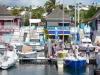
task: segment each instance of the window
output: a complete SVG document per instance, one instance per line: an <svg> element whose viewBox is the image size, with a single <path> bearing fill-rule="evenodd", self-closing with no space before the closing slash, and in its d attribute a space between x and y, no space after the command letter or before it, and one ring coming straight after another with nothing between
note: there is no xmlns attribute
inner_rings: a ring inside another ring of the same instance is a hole
<svg viewBox="0 0 100 75"><path fill-rule="evenodd" d="M58 23L58 26L63 26L63 23ZM69 23L64 23L64 26L69 26Z"/></svg>
<svg viewBox="0 0 100 75"><path fill-rule="evenodd" d="M88 44L91 44L91 42L88 42Z"/></svg>

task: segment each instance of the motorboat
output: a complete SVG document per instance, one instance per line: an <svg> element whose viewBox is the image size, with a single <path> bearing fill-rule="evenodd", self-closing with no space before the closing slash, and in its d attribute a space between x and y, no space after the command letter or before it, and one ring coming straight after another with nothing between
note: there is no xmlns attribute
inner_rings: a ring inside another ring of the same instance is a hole
<svg viewBox="0 0 100 75"><path fill-rule="evenodd" d="M24 52L26 53L22 52L18 54L20 54L22 58L36 58L37 56L37 52L35 51L31 52Z"/></svg>
<svg viewBox="0 0 100 75"><path fill-rule="evenodd" d="M14 50L9 50L7 47L7 51L4 51L4 53L1 57L0 66L2 69L7 69L14 65L15 65L18 60L18 57L14 48L12 49Z"/></svg>
<svg viewBox="0 0 100 75"><path fill-rule="evenodd" d="M86 50L87 46L88 47L90 48L88 49L93 51L95 47L95 45L94 47L90 38L84 38L80 40L82 41L81 42L79 46L79 50Z"/></svg>
<svg viewBox="0 0 100 75"><path fill-rule="evenodd" d="M37 51L33 51L32 46L29 46L25 45L23 46L22 47L22 48L20 52L18 52L19 56L23 58L36 58L37 56Z"/></svg>

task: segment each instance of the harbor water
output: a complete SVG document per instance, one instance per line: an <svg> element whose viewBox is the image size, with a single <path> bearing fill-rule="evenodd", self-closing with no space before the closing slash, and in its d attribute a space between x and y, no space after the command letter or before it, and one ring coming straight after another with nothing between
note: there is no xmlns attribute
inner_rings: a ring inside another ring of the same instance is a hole
<svg viewBox="0 0 100 75"><path fill-rule="evenodd" d="M56 69L55 65L43 64L18 64L12 67L7 70L4 70L0 69L0 75L94 75L94 69L97 67L94 65L88 65L85 67L84 67L77 69L73 69L69 67L64 66L63 73L61 73Z"/></svg>

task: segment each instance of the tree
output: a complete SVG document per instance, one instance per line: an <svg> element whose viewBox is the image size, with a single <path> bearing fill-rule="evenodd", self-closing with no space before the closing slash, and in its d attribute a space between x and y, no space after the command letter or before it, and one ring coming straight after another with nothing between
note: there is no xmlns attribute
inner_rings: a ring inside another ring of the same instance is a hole
<svg viewBox="0 0 100 75"><path fill-rule="evenodd" d="M20 15L20 13L19 9L15 8L14 7L11 11L12 14L16 16Z"/></svg>
<svg viewBox="0 0 100 75"><path fill-rule="evenodd" d="M39 7L35 9L32 9L32 18L37 19L38 18L42 20L44 20L43 16L44 12L44 9L41 7Z"/></svg>
<svg viewBox="0 0 100 75"><path fill-rule="evenodd" d="M51 12L53 8L54 10L56 7L56 0L48 0L45 4L44 6L47 12Z"/></svg>

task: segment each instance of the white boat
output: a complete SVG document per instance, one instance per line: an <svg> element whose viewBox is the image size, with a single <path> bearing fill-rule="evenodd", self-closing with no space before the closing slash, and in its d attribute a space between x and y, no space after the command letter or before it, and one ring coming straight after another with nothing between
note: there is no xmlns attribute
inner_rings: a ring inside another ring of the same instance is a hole
<svg viewBox="0 0 100 75"><path fill-rule="evenodd" d="M31 52L29 52L23 53L24 52L19 53L22 57L27 58L37 58L37 52L35 51Z"/></svg>
<svg viewBox="0 0 100 75"><path fill-rule="evenodd" d="M18 56L21 56L23 58L36 58L37 56L37 51L33 51L32 46L23 46L21 51L17 53L20 55Z"/></svg>
<svg viewBox="0 0 100 75"><path fill-rule="evenodd" d="M1 57L0 66L2 69L7 69L14 65L15 65L18 60L18 57L15 50L14 49L10 51L8 51L8 50L3 53L5 54Z"/></svg>
<svg viewBox="0 0 100 75"><path fill-rule="evenodd" d="M86 49L89 45L89 47L90 50L94 50L95 46L94 47L90 38L83 38L81 41L81 42L79 46L79 50L86 50Z"/></svg>

